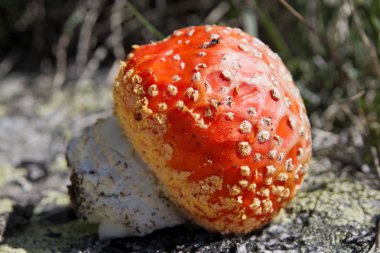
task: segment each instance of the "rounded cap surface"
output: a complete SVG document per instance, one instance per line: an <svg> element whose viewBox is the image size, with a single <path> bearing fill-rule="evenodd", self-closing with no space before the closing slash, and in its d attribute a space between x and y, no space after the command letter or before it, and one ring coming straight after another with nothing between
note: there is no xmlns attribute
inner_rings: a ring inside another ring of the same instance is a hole
<svg viewBox="0 0 380 253"><path fill-rule="evenodd" d="M272 219L284 205L290 201L299 188L311 156L310 126L303 102L290 74L278 55L274 53L263 42L235 28L216 26L198 26L178 30L163 41L135 47L133 51L122 65L114 87L115 112L124 131L143 158L150 166L165 188L166 194L196 222L208 229L228 233L246 233L264 225Z"/></svg>

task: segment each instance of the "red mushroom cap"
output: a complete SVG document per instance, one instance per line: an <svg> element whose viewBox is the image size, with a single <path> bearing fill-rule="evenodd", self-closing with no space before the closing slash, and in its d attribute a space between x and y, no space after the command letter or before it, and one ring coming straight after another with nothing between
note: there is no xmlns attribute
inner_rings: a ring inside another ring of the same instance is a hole
<svg viewBox="0 0 380 253"><path fill-rule="evenodd" d="M114 89L115 112L126 134L142 157L150 166L158 177L171 200L184 210L194 221L208 229L228 233L247 233L268 223L286 203L290 201L299 188L311 156L310 126L303 102L289 72L277 54L273 53L263 42L235 28L216 26L198 26L178 30L163 41L142 46L136 46L120 70Z"/></svg>

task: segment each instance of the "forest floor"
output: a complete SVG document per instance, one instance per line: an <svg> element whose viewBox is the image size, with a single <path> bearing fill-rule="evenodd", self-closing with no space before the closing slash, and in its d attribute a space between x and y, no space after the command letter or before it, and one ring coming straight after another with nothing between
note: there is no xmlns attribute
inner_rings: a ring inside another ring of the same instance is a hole
<svg viewBox="0 0 380 253"><path fill-rule="evenodd" d="M365 169L359 170L353 166L325 154L333 152L339 148L338 144L341 137L334 133L313 129L314 147L315 154L310 170L300 193L273 222L259 230L244 236L223 236L208 232L192 224L187 224L168 229L157 231L147 236L113 240L97 240L97 226L77 219L71 208L67 190L70 172L65 159L65 149L68 141L79 134L98 119L112 115L112 106L111 93L113 72L101 71L92 81L83 81L72 87L56 91L47 92L43 86L48 80L40 80L27 74L13 73L1 80L0 91L0 252L184 252L373 252L379 252L379 240L378 236L380 212L380 187L378 175Z"/></svg>

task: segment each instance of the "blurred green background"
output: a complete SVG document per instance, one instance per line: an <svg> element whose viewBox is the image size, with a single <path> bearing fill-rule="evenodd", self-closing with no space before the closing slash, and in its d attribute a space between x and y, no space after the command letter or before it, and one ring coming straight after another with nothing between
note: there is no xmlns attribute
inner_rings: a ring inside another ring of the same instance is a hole
<svg viewBox="0 0 380 253"><path fill-rule="evenodd" d="M30 1L16 0L1 0L0 5L0 81L10 75L28 73L28 92L37 92L41 99L50 100L57 91L72 89L85 80L96 80L99 72L105 72L112 76L118 63L131 49L132 44L147 43L152 40L157 40L158 34L169 35L175 29L190 25L209 24L228 25L238 27L260 38L281 56L293 74L305 100L313 127L315 151L315 156L328 156L367 172L379 170L380 116L380 0L317 0L313 1L293 0L288 2L277 0L232 0L226 1L204 0L195 1L153 0L126 1L122 0L104 1L97 0L67 1L37 0ZM6 106L2 111L3 116L16 112ZM153 26L160 32L155 32Z"/></svg>

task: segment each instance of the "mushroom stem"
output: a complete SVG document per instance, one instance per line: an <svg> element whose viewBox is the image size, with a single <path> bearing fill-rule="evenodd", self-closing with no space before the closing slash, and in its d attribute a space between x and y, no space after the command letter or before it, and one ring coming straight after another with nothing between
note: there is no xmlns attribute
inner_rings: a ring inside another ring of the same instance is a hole
<svg viewBox="0 0 380 253"><path fill-rule="evenodd" d="M129 141L123 135L119 126L114 118L100 119L96 124L87 128L80 137L71 141L68 146L67 155L68 162L72 170L71 183L69 190L75 211L79 217L84 218L91 222L100 223L99 230L100 239L124 237L129 236L142 236L162 228L175 226L184 222L183 217L170 201L164 197L161 188L153 174L135 151Z"/></svg>

